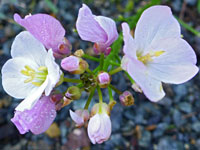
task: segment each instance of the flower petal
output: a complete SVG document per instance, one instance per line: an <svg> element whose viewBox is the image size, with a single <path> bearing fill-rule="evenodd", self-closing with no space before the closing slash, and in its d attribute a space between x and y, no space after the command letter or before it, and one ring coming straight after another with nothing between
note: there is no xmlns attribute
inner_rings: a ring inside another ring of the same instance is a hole
<svg viewBox="0 0 200 150"><path fill-rule="evenodd" d="M99 24L105 32L107 36L107 41L104 43L105 47L106 48L110 46L118 37L118 34L115 22L111 19L107 17L101 16L96 16L95 19Z"/></svg>
<svg viewBox="0 0 200 150"><path fill-rule="evenodd" d="M19 33L16 37L12 45L11 50L11 55L13 58L16 57L23 57L27 60L28 59L30 59L37 64L39 65L37 66L44 66L44 58L45 58L47 54L46 50L42 44L36 39L27 31L22 31L24 32Z"/></svg>
<svg viewBox="0 0 200 150"><path fill-rule="evenodd" d="M178 22L173 16L171 10L168 6L152 6L144 11L139 20L136 26L135 35L136 44L137 42L139 45L139 49L141 50L145 50L146 47L152 43L157 42L157 40L164 38L170 38L177 37L181 37L180 28L180 26Z"/></svg>
<svg viewBox="0 0 200 150"><path fill-rule="evenodd" d="M49 96L50 93L55 86L59 81L60 77L62 73L58 65L55 61L55 58L54 58L52 50L50 49L48 52L48 53L45 60L45 66L47 67L48 71L48 83L45 90L45 95L48 96Z"/></svg>
<svg viewBox="0 0 200 150"><path fill-rule="evenodd" d="M15 108L15 110L20 111L29 110L34 107L34 106L38 100L41 96L47 86L49 80L48 78L48 74L45 81L40 87L36 87L29 92L27 97Z"/></svg>
<svg viewBox="0 0 200 150"><path fill-rule="evenodd" d="M72 119L77 125L81 125L84 124L84 121L82 117L78 115L74 112L70 110L68 111L70 111L70 115Z"/></svg>
<svg viewBox="0 0 200 150"><path fill-rule="evenodd" d="M33 69L37 68L37 66L34 62L29 59L25 59L22 57L16 57L18 58L10 59L3 65L1 72L2 74L2 84L4 89L7 93L13 97L21 99L27 97L32 89L36 87L30 83L24 83L24 81L28 78L22 74L21 71L22 70L23 70L25 65L27 65L33 67Z"/></svg>
<svg viewBox="0 0 200 150"><path fill-rule="evenodd" d="M107 41L107 37L106 33L95 19L95 17L92 13L88 6L84 4L83 3L82 8L79 9L79 12L76 24L76 26L78 33L82 40L86 40L87 41L103 43Z"/></svg>
<svg viewBox="0 0 200 150"><path fill-rule="evenodd" d="M125 54L130 56L131 57L136 58L136 54L137 46L135 42L135 41L130 33L130 29L127 23L122 23L123 36L124 44L123 50Z"/></svg>
<svg viewBox="0 0 200 150"><path fill-rule="evenodd" d="M144 93L146 97L150 100L154 102L156 102L162 99L165 95L165 94L162 87L161 81L155 79L150 76L148 71L146 67L143 63L133 58L129 61L127 68L127 71L129 74L140 87Z"/></svg>
<svg viewBox="0 0 200 150"><path fill-rule="evenodd" d="M63 42L65 31L63 27L58 20L51 16L46 14L41 14L31 15L23 19L17 14L14 15L14 20L25 28L37 39L42 43L44 44L47 49L53 48L51 49L57 49L59 44Z"/></svg>
<svg viewBox="0 0 200 150"><path fill-rule="evenodd" d="M192 48L186 41L180 38L171 38L167 39L158 41L158 43L150 48L154 51L164 50L164 53L157 57L151 62L148 65L149 71L152 76L157 79L164 82L169 83L178 84L183 83L189 80L197 74L198 70L199 70L197 66L195 65L197 61L196 56L193 49Z"/></svg>

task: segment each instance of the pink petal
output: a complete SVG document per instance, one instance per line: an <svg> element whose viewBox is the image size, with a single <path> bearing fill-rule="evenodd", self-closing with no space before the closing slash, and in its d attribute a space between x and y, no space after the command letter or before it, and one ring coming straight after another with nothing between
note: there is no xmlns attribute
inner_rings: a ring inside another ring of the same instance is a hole
<svg viewBox="0 0 200 150"><path fill-rule="evenodd" d="M147 98L152 101L155 102L156 102L162 99L165 95L165 94L162 87L161 81L155 79L151 77L149 72L148 71L146 67L143 63L133 58L129 61L127 68L127 71L129 74L133 79L139 86L142 90Z"/></svg>
<svg viewBox="0 0 200 150"><path fill-rule="evenodd" d="M75 56L71 56L67 57L63 59L62 59L61 63L61 67L65 70L71 72L77 70L78 70L79 66L80 58L79 58Z"/></svg>
<svg viewBox="0 0 200 150"><path fill-rule="evenodd" d="M81 116L74 112L70 110L70 115L73 121L79 126L80 126L84 124L84 120L83 120L82 116Z"/></svg>
<svg viewBox="0 0 200 150"><path fill-rule="evenodd" d="M11 120L15 125L21 134L24 134L30 130L31 132L35 134L39 134L45 132L49 127L52 123L56 116L55 104L50 100L50 97L43 96L42 98L38 100L34 107L30 110L26 110L22 112L18 111L16 111L14 116Z"/></svg>
<svg viewBox="0 0 200 150"><path fill-rule="evenodd" d="M181 37L180 28L180 26L178 22L173 16L171 10L168 6L152 6L144 11L139 20L136 27L135 34L135 39L137 44L138 42L140 50L145 50L146 47L152 43L157 42L157 40L164 38L170 38L177 37Z"/></svg>
<svg viewBox="0 0 200 150"><path fill-rule="evenodd" d="M107 37L107 41L105 43L101 43L100 46L105 48L103 49L106 49L108 47L118 38L118 34L115 22L111 19L107 17L101 16L96 16L95 19L103 29L106 33Z"/></svg>
<svg viewBox="0 0 200 150"><path fill-rule="evenodd" d="M180 38L171 38L167 39L158 41L156 45L152 45L150 49L154 51L158 51L161 50L166 51L158 57L155 57L153 61L147 64L151 75L155 78L161 81L168 83L178 84L183 83L189 80L196 75L199 69L196 65L195 65L197 61L196 56L193 49L192 48L186 41Z"/></svg>
<svg viewBox="0 0 200 150"><path fill-rule="evenodd" d="M32 35L42 43L44 44L47 49L53 48L53 51L58 49L60 44L62 44L64 39L65 31L60 22L53 17L49 15L43 14L37 14L28 16L23 19L17 14L14 15L14 20L28 30Z"/></svg>
<svg viewBox="0 0 200 150"><path fill-rule="evenodd" d="M76 26L78 33L82 40L90 41L95 43L96 42L101 42L99 43L105 42L107 41L107 37L106 33L103 29L95 19L95 17L92 13L88 6L84 4L83 3L82 8L79 9L79 12L76 24Z"/></svg>
<svg viewBox="0 0 200 150"><path fill-rule="evenodd" d="M137 45L136 45L135 41L130 33L130 29L127 23L122 23L123 36L124 44L123 50L125 54L130 56L131 57L136 58Z"/></svg>

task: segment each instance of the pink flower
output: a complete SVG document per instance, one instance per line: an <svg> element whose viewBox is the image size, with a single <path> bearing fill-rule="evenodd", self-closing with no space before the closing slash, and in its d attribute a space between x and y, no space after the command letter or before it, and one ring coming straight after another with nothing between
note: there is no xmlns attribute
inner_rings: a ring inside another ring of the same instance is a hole
<svg viewBox="0 0 200 150"><path fill-rule="evenodd" d="M124 40L124 46L123 50L125 54L122 61L122 68L127 71L144 93L150 101L156 102L164 97L165 93L163 90L161 82L176 84L184 83L189 80L196 75L199 69L196 65L197 60L194 51L190 45L186 41L181 38L180 27L179 23L177 21L173 16L171 11L169 7L165 6L152 6L143 12L138 22L136 27L134 39L131 36L129 27L127 23L122 24Z"/></svg>
<svg viewBox="0 0 200 150"><path fill-rule="evenodd" d="M89 111L85 109L83 110L84 109L81 109L77 110L74 112L70 110L70 115L72 119L76 124L76 126L81 127L83 124L84 126L84 123L88 121L89 117Z"/></svg>
<svg viewBox="0 0 200 150"><path fill-rule="evenodd" d="M81 74L85 72L85 71L88 67L88 63L84 60L78 57L74 56L68 56L70 57L65 57L67 58L62 59L61 63L61 67L65 70L68 71L73 74Z"/></svg>
<svg viewBox="0 0 200 150"><path fill-rule="evenodd" d="M94 105L91 112L91 115L95 115L91 118L90 118L88 126L88 135L92 143L94 144L98 143L99 144L103 143L103 142L108 140L111 134L111 129L112 131L111 125L111 121L109 115L108 115L110 112L109 106L105 103L99 104L101 103L98 103Z"/></svg>
<svg viewBox="0 0 200 150"><path fill-rule="evenodd" d="M50 97L44 96L40 98L36 103L30 110L20 111L16 111L14 116L11 120L15 125L21 134L24 134L30 130L31 132L35 134L39 134L45 132L49 127L52 123L56 116L55 104L51 101Z"/></svg>
<svg viewBox="0 0 200 150"><path fill-rule="evenodd" d="M41 14L29 15L27 16L23 19L17 14L14 15L14 20L29 31L34 37L42 43L44 44L47 49L53 49L54 55L54 56L60 58L64 56L62 55L67 55L69 54L71 49L71 45L67 39L65 37L64 39L65 31L65 30L58 20L51 16L46 14Z"/></svg>
<svg viewBox="0 0 200 150"><path fill-rule="evenodd" d="M88 135L92 143L94 144L98 143L99 144L103 143L103 142L108 140L111 134L111 122L110 118L107 113L102 113L100 114L98 113L92 117L89 121L88 128Z"/></svg>
<svg viewBox="0 0 200 150"><path fill-rule="evenodd" d="M111 80L111 79L110 75L106 72L100 72L97 77L99 85L101 88L105 88L110 84Z"/></svg>
<svg viewBox="0 0 200 150"><path fill-rule="evenodd" d="M77 21L76 24L76 26L78 33L82 40L89 41L95 43L94 48L94 50L96 54L103 53L106 55L108 55L109 54L111 50L110 46L118 37L118 33L117 31L115 22L111 19L107 17L101 16L97 16L93 15L91 11L87 5L83 4L82 8L80 8Z"/></svg>

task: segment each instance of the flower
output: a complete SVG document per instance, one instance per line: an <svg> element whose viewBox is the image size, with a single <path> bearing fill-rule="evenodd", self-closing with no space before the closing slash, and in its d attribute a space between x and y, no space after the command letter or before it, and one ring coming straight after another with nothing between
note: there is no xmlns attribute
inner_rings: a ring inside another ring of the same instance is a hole
<svg viewBox="0 0 200 150"><path fill-rule="evenodd" d="M43 93L44 91L46 96L50 95L51 91L59 80L61 73L59 66L55 62L52 50L46 51L43 45L36 39L27 31L24 31L17 35L12 45L11 50L11 54L12 58L7 61L3 66L1 72L2 70L2 82L4 90L10 95L16 98L20 99L24 99L16 108L17 111L23 111L26 109L31 109Z"/></svg>
<svg viewBox="0 0 200 150"><path fill-rule="evenodd" d="M19 24L25 28L38 40L42 43L43 43L46 48L48 49L52 49L55 57L61 58L66 55L70 54L71 49L71 45L67 39L65 37L64 39L65 31L65 30L58 20L51 16L46 14L40 14L30 15L26 16L23 20L18 14L14 14L14 20Z"/></svg>
<svg viewBox="0 0 200 150"><path fill-rule="evenodd" d="M81 74L85 72L85 71L88 67L88 63L86 61L79 57L73 56L68 56L70 57L65 57L67 58L62 59L61 63L61 67L65 70L68 71L73 74Z"/></svg>
<svg viewBox="0 0 200 150"><path fill-rule="evenodd" d="M115 22L111 19L107 17L101 16L97 16L93 15L91 11L87 5L83 4L81 9L80 7L78 17L77 19L76 26L78 33L82 40L89 41L95 43L94 46L94 51L96 54L103 53L106 55L108 55L109 54L111 50L110 46L118 37L118 33L117 31Z"/></svg>
<svg viewBox="0 0 200 150"><path fill-rule="evenodd" d="M94 105L92 112L93 114L96 110L97 113L91 118L90 118L88 126L88 135L92 143L94 144L98 143L99 144L103 143L103 142L108 140L111 134L111 130L112 130L111 126L111 122L110 118L108 114L109 112L107 111L109 108L107 104L103 103L102 106L99 102L98 104Z"/></svg>
<svg viewBox="0 0 200 150"><path fill-rule="evenodd" d="M20 111L16 111L13 118L11 120L15 125L21 134L24 134L30 130L31 132L35 134L39 134L45 132L49 127L52 123L56 116L55 104L51 101L50 97L44 96L42 96L36 103L33 108L32 108L29 110Z"/></svg>
<svg viewBox="0 0 200 150"><path fill-rule="evenodd" d="M179 23L177 21L173 16L169 7L165 6L152 6L143 12L136 26L134 40L131 35L129 27L127 23L122 23L124 41L124 45L123 50L125 54L122 60L122 68L127 71L130 75L135 81L138 86L142 89L147 98L154 102L156 102L163 98L165 94L162 87L162 82L168 83L177 84L183 83L189 80L196 75L199 69L196 65L197 60L193 49L185 40L181 38L180 27Z"/></svg>
<svg viewBox="0 0 200 150"><path fill-rule="evenodd" d="M132 94L130 93L132 92L126 91L122 93L119 97L120 101L123 106L130 106L134 104L134 98Z"/></svg>
<svg viewBox="0 0 200 150"><path fill-rule="evenodd" d="M111 79L110 75L106 72L100 72L97 77L97 79L98 83L101 88L105 88L110 84L111 80Z"/></svg>
<svg viewBox="0 0 200 150"><path fill-rule="evenodd" d="M89 111L85 109L79 109L74 112L70 110L70 115L72 119L76 124L76 126L81 127L83 124L84 126L84 123L88 121L89 117Z"/></svg>

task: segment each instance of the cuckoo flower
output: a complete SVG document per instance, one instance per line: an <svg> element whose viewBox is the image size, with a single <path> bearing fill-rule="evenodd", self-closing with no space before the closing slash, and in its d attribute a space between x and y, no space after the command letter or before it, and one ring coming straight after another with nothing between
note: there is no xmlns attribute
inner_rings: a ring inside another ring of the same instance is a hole
<svg viewBox="0 0 200 150"><path fill-rule="evenodd" d="M103 142L108 140L111 134L111 121L109 115L108 116L109 112L108 113L109 108L108 105L105 103L101 104L99 103L93 106L92 113L97 112L92 118L90 118L88 126L88 135L92 143L94 144L98 143L99 144L103 143Z"/></svg>
<svg viewBox="0 0 200 150"><path fill-rule="evenodd" d="M131 76L139 86L147 97L149 99L154 102L155 102L163 98L165 94L162 87L162 82L167 83L178 84L183 83L189 80L196 75L199 69L196 65L196 56L192 48L185 40L181 38L180 27L179 23L177 21L173 16L169 7L165 6L152 6L143 12L136 26L134 40L131 35L129 27L127 23L122 24L124 40L124 46L123 50L125 55L122 61L122 68L126 70Z"/></svg>
<svg viewBox="0 0 200 150"><path fill-rule="evenodd" d="M89 111L85 109L79 109L74 112L70 110L70 115L72 119L76 124L76 126L81 127L83 125L84 125L85 122L88 121L89 117Z"/></svg>
<svg viewBox="0 0 200 150"><path fill-rule="evenodd" d="M17 35L12 45L11 50L11 54L12 58L7 61L2 68L2 82L4 90L10 95L16 98L24 99L16 108L17 111L23 111L26 109L31 109L38 99L39 99L43 92L45 92L45 95L48 96L56 84L59 80L61 73L59 66L55 62L52 50L46 51L43 45L28 32L24 31Z"/></svg>
<svg viewBox="0 0 200 150"><path fill-rule="evenodd" d="M51 100L50 97L42 96L30 110L18 111L16 111L14 116L11 120L15 125L21 134L24 134L30 130L31 132L35 134L39 134L45 132L49 127L52 123L56 116L56 112L55 105Z"/></svg>
<svg viewBox="0 0 200 150"><path fill-rule="evenodd" d="M118 33L117 31L115 22L111 19L107 17L101 16L97 16L93 15L91 11L87 5L83 4L82 8L80 8L77 21L76 24L76 26L78 33L82 40L89 41L95 43L94 46L94 51L96 54L103 53L106 55L108 55L109 54L111 50L110 46L118 37Z"/></svg>
<svg viewBox="0 0 200 150"><path fill-rule="evenodd" d="M65 30L58 20L51 16L46 14L41 14L29 15L27 16L23 19L17 14L14 15L14 20L22 26L27 30L37 39L42 43L43 43L46 48L48 49L52 49L55 57L61 58L61 57L69 54L71 49L71 45L67 39L65 37L64 39L65 31Z"/></svg>

